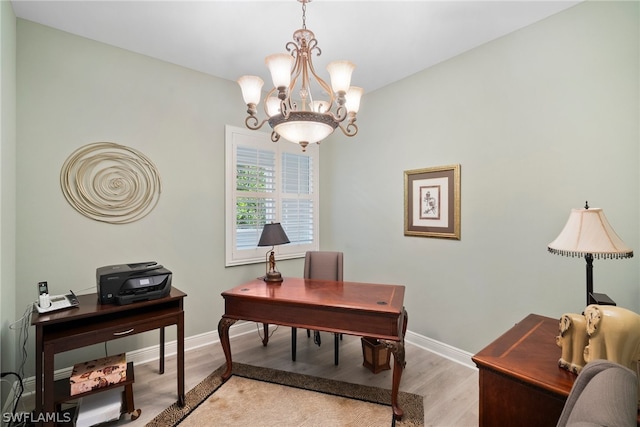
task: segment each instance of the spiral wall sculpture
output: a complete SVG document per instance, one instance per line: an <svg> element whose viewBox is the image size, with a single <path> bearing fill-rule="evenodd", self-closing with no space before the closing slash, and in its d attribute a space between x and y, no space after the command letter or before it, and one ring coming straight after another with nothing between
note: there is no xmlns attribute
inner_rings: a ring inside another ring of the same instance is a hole
<svg viewBox="0 0 640 427"><path fill-rule="evenodd" d="M62 191L67 201L79 212L87 217L98 221L115 224L123 224L133 222L144 217L157 205L161 191L160 178L155 166L144 154L132 148L109 142L98 142L83 146L71 154L62 167L60 178Z"/></svg>

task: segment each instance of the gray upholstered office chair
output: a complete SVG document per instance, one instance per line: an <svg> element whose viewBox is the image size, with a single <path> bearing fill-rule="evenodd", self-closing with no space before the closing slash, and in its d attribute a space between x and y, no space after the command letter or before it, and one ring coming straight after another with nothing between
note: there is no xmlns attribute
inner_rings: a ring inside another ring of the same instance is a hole
<svg viewBox="0 0 640 427"><path fill-rule="evenodd" d="M638 397L638 385L636 373L626 367L607 360L595 360L585 365L576 379L561 414L557 427L613 426L620 427L631 426L635 427L637 423Z"/></svg>
<svg viewBox="0 0 640 427"><path fill-rule="evenodd" d="M319 251L308 251L305 256L304 273L304 278L309 279L343 281L343 252ZM339 356L339 340L343 337L337 333L334 336L334 364L338 366ZM292 327L292 360L296 361L297 329ZM321 342L320 335L320 331L313 331L314 335L314 342L319 346ZM310 331L307 329L307 336L310 337Z"/></svg>

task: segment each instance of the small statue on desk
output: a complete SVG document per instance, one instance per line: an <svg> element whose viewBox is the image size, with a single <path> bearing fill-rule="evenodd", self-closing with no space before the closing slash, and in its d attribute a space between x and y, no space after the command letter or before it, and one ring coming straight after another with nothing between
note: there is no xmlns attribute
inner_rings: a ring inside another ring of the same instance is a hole
<svg viewBox="0 0 640 427"><path fill-rule="evenodd" d="M586 319L582 314L572 313L567 313L562 315L559 322L559 334L556 338L556 343L562 350L558 365L562 368L574 373L578 374L585 365L584 355L584 350L588 342L588 336L586 330Z"/></svg>
<svg viewBox="0 0 640 427"><path fill-rule="evenodd" d="M269 261L269 273L274 273L276 272L275 265L276 265L275 260L274 251L272 251L270 252Z"/></svg>
<svg viewBox="0 0 640 427"><path fill-rule="evenodd" d="M598 359L605 359L622 365L635 371L635 365L640 357L640 315L630 310L616 306L594 304L587 306L584 313L586 321L586 327L589 338L588 343L584 350L584 358L586 363Z"/></svg>
<svg viewBox="0 0 640 427"><path fill-rule="evenodd" d="M266 274L263 279L266 282L270 282L275 283L282 282L283 280L281 273L276 270L276 263L274 253L272 250L269 255L268 262L268 270Z"/></svg>
<svg viewBox="0 0 640 427"><path fill-rule="evenodd" d="M584 314L566 313L560 318L559 327L559 334L556 338L556 344L563 349L558 363L560 367L574 373L578 374L585 365L592 360L603 359L618 363L635 371L635 365L640 358L640 315L627 309L618 306L592 304L586 307Z"/></svg>

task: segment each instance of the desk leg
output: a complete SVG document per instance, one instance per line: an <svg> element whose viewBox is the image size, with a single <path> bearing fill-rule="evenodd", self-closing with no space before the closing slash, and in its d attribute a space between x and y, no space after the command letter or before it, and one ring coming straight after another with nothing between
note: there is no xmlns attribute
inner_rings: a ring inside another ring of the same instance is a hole
<svg viewBox="0 0 640 427"><path fill-rule="evenodd" d="M36 326L36 357L35 390L36 394L35 407L36 414L43 410L43 332L41 327Z"/></svg>
<svg viewBox="0 0 640 427"><path fill-rule="evenodd" d="M165 368L165 328L161 326L160 331L160 344L159 365L159 374L164 374Z"/></svg>
<svg viewBox="0 0 640 427"><path fill-rule="evenodd" d="M222 376L223 382L229 379L231 375L232 371L232 358L230 346L229 335L229 330L230 326L234 324L237 320L225 318L224 317L219 321L218 328L218 332L221 343L224 353L226 361L226 369Z"/></svg>
<svg viewBox="0 0 640 427"><path fill-rule="evenodd" d="M184 311L181 311L178 316L177 329L177 378L178 382L177 386L178 390L178 404L180 407L184 407L185 401L184 360L185 333L184 332ZM161 329L164 336L164 328Z"/></svg>
<svg viewBox="0 0 640 427"><path fill-rule="evenodd" d="M392 384L392 394L391 398L394 417L397 420L401 420L404 413L400 407L398 401L398 394L403 370L406 364L404 342L388 341L382 341L390 350L394 357Z"/></svg>
<svg viewBox="0 0 640 427"><path fill-rule="evenodd" d="M400 407L398 401L398 397L399 387L404 367L406 366L405 353L404 339L406 332L408 320L408 316L406 310L403 309L402 324L401 326L402 332L401 340L395 341L380 340L392 353L394 357L393 375L392 382L392 407L395 420L401 420L404 413Z"/></svg>
<svg viewBox="0 0 640 427"><path fill-rule="evenodd" d="M44 400L43 411L45 415L45 426L53 426L54 424L50 417L55 413L54 396L54 354L52 349L47 350L47 344L44 348L45 355L44 360Z"/></svg>

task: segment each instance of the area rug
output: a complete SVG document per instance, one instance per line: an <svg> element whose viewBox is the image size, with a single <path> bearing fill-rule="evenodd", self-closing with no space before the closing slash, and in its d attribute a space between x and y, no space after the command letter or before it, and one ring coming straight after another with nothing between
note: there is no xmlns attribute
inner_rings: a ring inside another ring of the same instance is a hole
<svg viewBox="0 0 640 427"><path fill-rule="evenodd" d="M186 394L184 408L175 404L166 409L145 426L150 427L243 426L267 427L274 426L371 426L386 426L411 427L424 425L423 396L399 391L398 400L404 414L402 421L393 421L390 390L265 368L251 366L233 362L233 376L224 384L220 378L225 369L224 364Z"/></svg>

